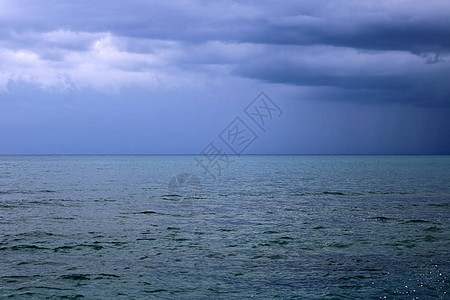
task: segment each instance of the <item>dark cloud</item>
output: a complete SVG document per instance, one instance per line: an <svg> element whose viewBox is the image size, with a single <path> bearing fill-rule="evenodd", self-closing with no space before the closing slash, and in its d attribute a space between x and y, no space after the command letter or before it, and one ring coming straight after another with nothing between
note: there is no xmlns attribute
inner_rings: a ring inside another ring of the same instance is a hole
<svg viewBox="0 0 450 300"><path fill-rule="evenodd" d="M263 54L257 59L243 62L233 70L235 74L272 83L277 83L301 86L310 86L317 87L318 94L321 87L334 87L340 90L335 96L336 99L355 101L408 103L423 106L450 106L450 68L448 60L440 59L437 54L423 55L419 56L406 52L377 52L356 53L347 49L323 47L317 47L311 52L308 47L292 47L289 52L276 55L278 46ZM328 99L333 99L331 95Z"/></svg>
<svg viewBox="0 0 450 300"><path fill-rule="evenodd" d="M449 127L450 97L450 2L443 0L412 1L406 0L239 0L234 1L184 0L163 1L157 0L76 0L1 0L0 9L0 153L198 153L243 107L243 101L250 101L262 90L267 92L285 111L273 131L268 130L251 151L259 153L450 153Z"/></svg>
<svg viewBox="0 0 450 300"><path fill-rule="evenodd" d="M322 20L315 24L307 24L281 25L266 23L261 24L261 30L253 36L247 38L246 41L262 43L269 43L285 45L297 45L320 44L364 49L381 50L400 50L416 52L448 52L450 49L450 21L443 23L438 20L434 22L389 21L383 22L381 20L369 23L352 23L350 19L344 22Z"/></svg>
<svg viewBox="0 0 450 300"><path fill-rule="evenodd" d="M45 5L31 1L19 0L14 2L15 9L11 16L0 20L3 30L36 31L51 31L59 29L78 31L109 32L122 36L158 39L181 40L195 42L214 40L290 45L300 45L321 44L355 48L381 50L400 50L420 52L433 52L448 51L450 46L450 5L444 1L383 1L366 1L365 5L357 1L316 1L312 3L305 1L260 1L256 3L252 1L174 1L170 2L150 1L134 1L126 4L122 1L66 1L46 0Z"/></svg>
<svg viewBox="0 0 450 300"><path fill-rule="evenodd" d="M425 105L449 105L450 4L443 0L417 1L358 1L354 0L316 1L173 1L169 2L153 1L66 1L48 0L42 3L28 0L4 1L0 15L0 45L7 49L26 49L36 52L44 60L64 61L65 51L84 52L91 50L94 41L102 38L102 34L112 34L114 47L119 51L148 55L163 56L166 65L172 64L179 68L200 70L196 65L227 65L233 74L267 82L316 87L328 86L348 90L357 90L361 98L371 99L378 94L381 102L396 101ZM146 71L146 63L136 58L128 69ZM179 53L168 58L165 53L176 49ZM173 43L166 46L160 43L155 47L155 40ZM361 91L368 91L365 97Z"/></svg>

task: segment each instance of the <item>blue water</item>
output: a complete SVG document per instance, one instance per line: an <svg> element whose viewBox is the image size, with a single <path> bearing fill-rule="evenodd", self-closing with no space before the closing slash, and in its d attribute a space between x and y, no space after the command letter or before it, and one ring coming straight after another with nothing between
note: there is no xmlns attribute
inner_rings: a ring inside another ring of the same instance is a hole
<svg viewBox="0 0 450 300"><path fill-rule="evenodd" d="M240 298L377 299L412 299L449 298L450 252L450 156L253 156L233 157L231 165L214 182L200 170L192 156L0 156L0 298L76 298L99 299L172 298L217 299ZM180 173L192 173L201 181L201 191L168 190L169 181Z"/></svg>

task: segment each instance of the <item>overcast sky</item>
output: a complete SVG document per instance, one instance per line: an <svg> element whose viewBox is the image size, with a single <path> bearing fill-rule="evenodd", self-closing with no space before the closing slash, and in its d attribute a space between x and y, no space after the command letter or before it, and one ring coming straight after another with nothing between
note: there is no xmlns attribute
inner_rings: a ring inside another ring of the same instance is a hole
<svg viewBox="0 0 450 300"><path fill-rule="evenodd" d="M218 135L238 116L258 137L243 153L354 154L421 154L450 153L450 0L409 1L320 1L122 1L0 0L0 153L198 153L212 141L232 154ZM263 131L243 111L262 90L283 111L268 121Z"/></svg>

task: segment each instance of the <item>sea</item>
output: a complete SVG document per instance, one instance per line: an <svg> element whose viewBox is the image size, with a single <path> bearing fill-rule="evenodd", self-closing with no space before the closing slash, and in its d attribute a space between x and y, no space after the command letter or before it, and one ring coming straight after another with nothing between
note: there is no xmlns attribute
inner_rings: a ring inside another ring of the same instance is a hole
<svg viewBox="0 0 450 300"><path fill-rule="evenodd" d="M225 166L205 169L194 156L186 155L40 155L20 156L0 156L0 298L25 299L352 299L450 299L450 156L360 156L254 155L232 156Z"/></svg>

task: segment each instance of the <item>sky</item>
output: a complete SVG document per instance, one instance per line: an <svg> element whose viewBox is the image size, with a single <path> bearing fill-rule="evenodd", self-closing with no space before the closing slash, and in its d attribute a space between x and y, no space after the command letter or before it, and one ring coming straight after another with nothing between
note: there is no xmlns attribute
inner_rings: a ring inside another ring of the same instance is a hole
<svg viewBox="0 0 450 300"><path fill-rule="evenodd" d="M212 143L225 152L244 154L450 154L450 2L446 0L411 1L401 0L265 1L222 1L186 0L182 1L56 0L0 0L0 154L198 154ZM248 132L254 136L247 145L245 137L232 140L232 130Z"/></svg>

